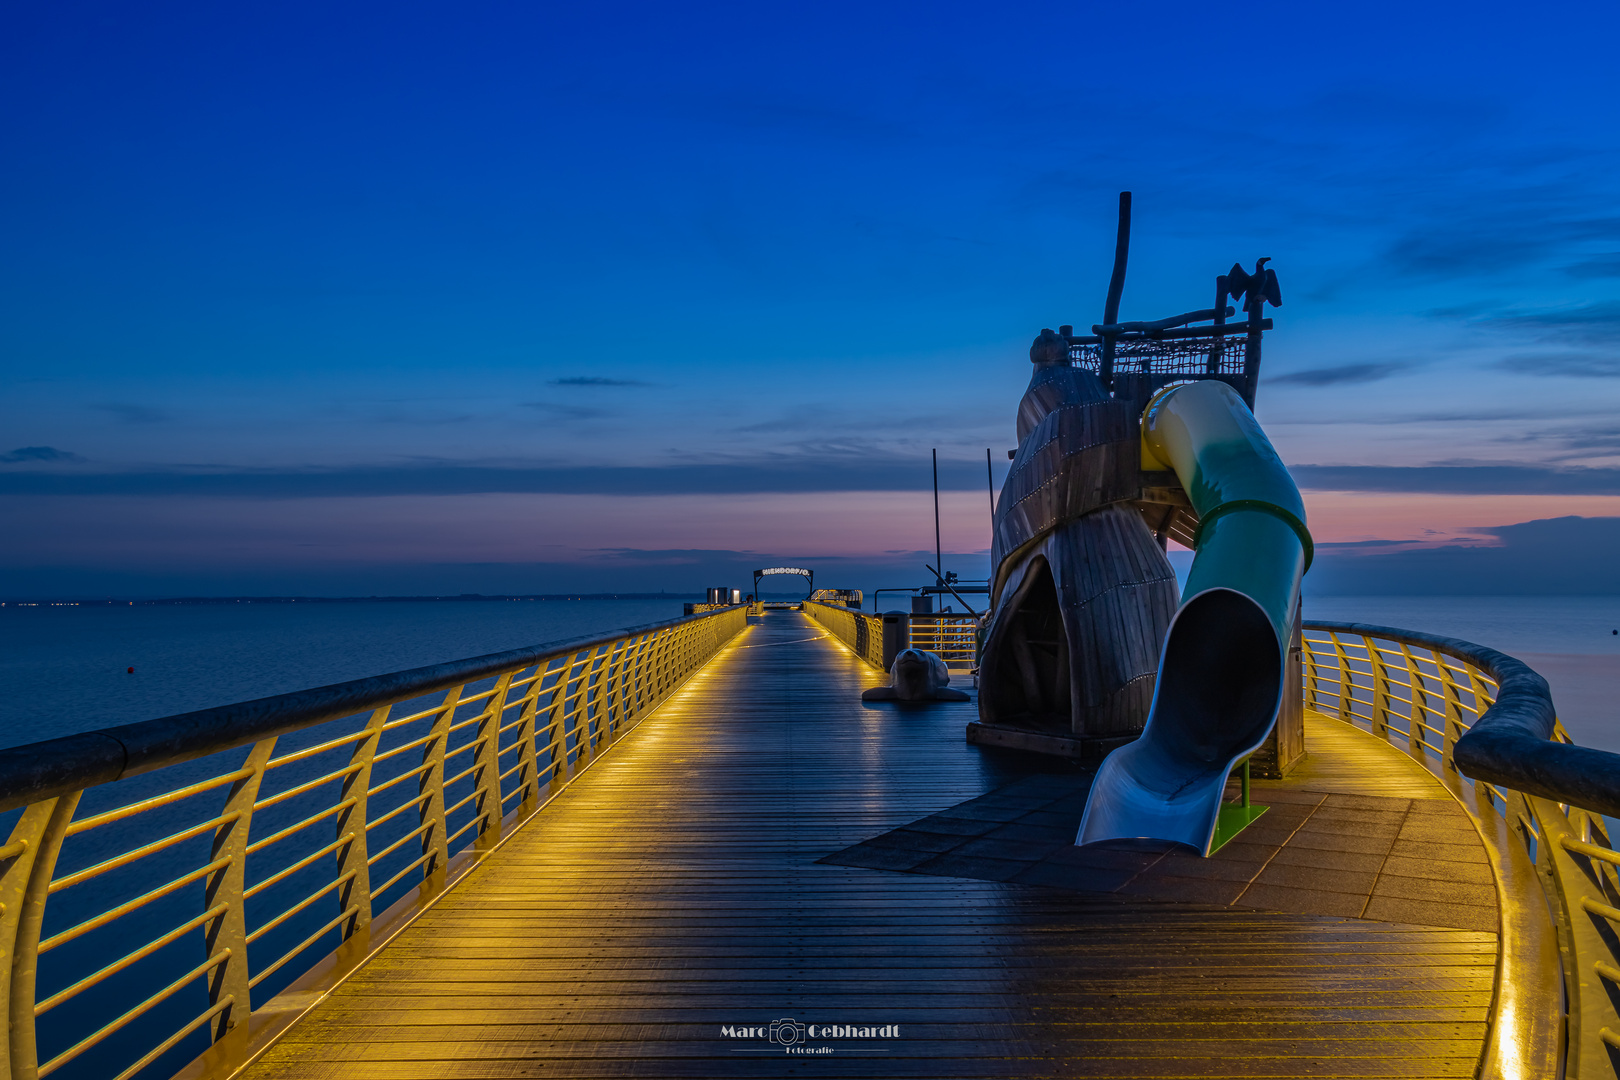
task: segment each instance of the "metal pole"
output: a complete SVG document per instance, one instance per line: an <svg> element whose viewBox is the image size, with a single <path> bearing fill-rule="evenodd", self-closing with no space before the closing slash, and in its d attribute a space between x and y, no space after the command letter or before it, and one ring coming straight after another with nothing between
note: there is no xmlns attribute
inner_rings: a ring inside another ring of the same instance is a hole
<svg viewBox="0 0 1620 1080"><path fill-rule="evenodd" d="M936 584L943 585L940 527L937 452L937 448L932 450L933 466L934 511L936 531L936 568Z"/></svg>
<svg viewBox="0 0 1620 1080"><path fill-rule="evenodd" d="M989 495L992 530L994 529L995 498L993 484L993 471L991 451L988 447L986 451L987 471L987 490Z"/></svg>
<svg viewBox="0 0 1620 1080"><path fill-rule="evenodd" d="M1131 192L1125 191L1119 194L1119 202L1115 257L1104 311L1103 324L1110 325L1117 323L1119 307L1127 268L1132 198ZM1106 389L1112 390L1115 347L1115 338L1113 334L1105 334L1103 338L1099 375Z"/></svg>

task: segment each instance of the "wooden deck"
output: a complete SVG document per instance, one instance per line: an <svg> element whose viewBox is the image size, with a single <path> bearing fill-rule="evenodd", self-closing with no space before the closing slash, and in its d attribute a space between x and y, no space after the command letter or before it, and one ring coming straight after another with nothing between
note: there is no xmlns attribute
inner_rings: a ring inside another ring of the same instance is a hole
<svg viewBox="0 0 1620 1080"><path fill-rule="evenodd" d="M1059 848L1086 778L1076 770L964 744L970 705L862 706L857 694L880 677L798 612L770 612L361 971L336 989L247 1072L257 1078L870 1076L885 1077L1471 1076L1478 1062L1493 985L1497 936L1487 931L1311 913L1254 910L1237 899L1281 864L1276 854L1252 868L1236 893L1203 903L1176 902L1078 873L1064 880L1040 852ZM1286 850L1317 821L1321 867L1293 864L1308 883L1347 873L1330 838L1359 835L1357 856L1378 858L1372 890L1402 843L1444 839L1457 865L1474 864L1463 835L1422 819L1412 808L1442 811L1444 793L1374 740L1344 728L1347 743L1301 772L1307 781L1260 786L1276 804L1273 832L1243 842ZM903 871L828 863L899 829L946 854L974 842L979 863L915 861ZM898 1026L898 1037L806 1038L795 1055L767 1038L725 1036L721 1028L765 1027L783 1018L816 1025ZM1331 811L1328 799L1393 798L1405 808ZM1055 886L981 878L1038 873L1008 864L1039 864ZM1381 770L1411 786L1390 791Z"/></svg>

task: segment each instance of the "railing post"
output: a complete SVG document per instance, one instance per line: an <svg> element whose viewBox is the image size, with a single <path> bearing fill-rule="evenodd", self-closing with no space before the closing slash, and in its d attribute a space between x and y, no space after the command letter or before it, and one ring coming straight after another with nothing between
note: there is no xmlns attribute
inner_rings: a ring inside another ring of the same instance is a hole
<svg viewBox="0 0 1620 1080"><path fill-rule="evenodd" d="M1329 636L1333 644L1338 663L1339 675L1339 690L1338 713L1339 719L1347 723L1354 723L1353 702L1353 683L1349 657L1336 631L1329 631Z"/></svg>
<svg viewBox="0 0 1620 1080"><path fill-rule="evenodd" d="M594 719L596 727L596 738L592 748L592 759L608 747L608 712L609 686L608 679L615 650L614 642L597 647L589 669L588 686L586 697L587 735L590 731L590 722Z"/></svg>
<svg viewBox="0 0 1620 1080"><path fill-rule="evenodd" d="M342 935L345 942L356 934L368 932L372 914L367 831L368 815L368 796L372 767L383 727L390 712L390 705L372 711L362 736L351 752L350 765L354 770L344 778L339 801L354 801L337 816L336 835L339 840L348 839L337 851L337 873L339 881L352 874L338 892L338 908L340 912L355 908L355 914L342 924Z"/></svg>
<svg viewBox="0 0 1620 1080"><path fill-rule="evenodd" d="M599 724L603 749L612 746L616 728L623 724L625 662L631 646L628 642L608 646L608 656L603 668L603 685L600 695L602 702Z"/></svg>
<svg viewBox="0 0 1620 1080"><path fill-rule="evenodd" d="M516 672L507 672L499 677L482 718L475 729L474 737L477 741L473 751L474 812L480 820L474 838L480 838L492 829L498 834L502 817L499 784L498 743L510 684Z"/></svg>
<svg viewBox="0 0 1620 1080"><path fill-rule="evenodd" d="M586 694L590 668L594 650L573 654L569 668L568 688L563 720L565 735L571 720L574 740L574 755L569 771L571 777L589 762L590 748L588 733L588 716Z"/></svg>
<svg viewBox="0 0 1620 1080"><path fill-rule="evenodd" d="M536 715L547 664L542 661L535 665L534 679L520 705L520 721L516 738L519 760L517 786L522 792L519 803L525 817L538 803L538 765L536 747Z"/></svg>
<svg viewBox="0 0 1620 1080"><path fill-rule="evenodd" d="M1304 635L1303 626L1301 626L1301 637L1302 649L1301 660L1303 668L1303 703L1306 708L1320 711L1315 674L1317 657L1313 641Z"/></svg>
<svg viewBox="0 0 1620 1080"><path fill-rule="evenodd" d="M1425 681L1417 660L1406 643L1400 642L1401 648L1407 667L1411 700L1409 754L1421 763L1426 765L1427 732L1423 726L1429 714Z"/></svg>
<svg viewBox="0 0 1620 1080"><path fill-rule="evenodd" d="M1447 663L1447 657L1436 653L1440 669L1445 706L1443 759L1446 767L1456 772L1454 752L1456 742L1467 729L1468 725L1463 722L1463 711L1455 673Z"/></svg>
<svg viewBox="0 0 1620 1080"><path fill-rule="evenodd" d="M549 697L545 709L547 716L545 728L547 745L551 747L547 786L568 780L570 771L568 757L566 719L568 676L572 659L571 655L564 655L558 668L548 670L548 675L554 670L557 676L556 680L549 689L544 691ZM536 726L537 740L539 736L539 723L537 719ZM536 797L538 800L538 772L536 783Z"/></svg>
<svg viewBox="0 0 1620 1080"><path fill-rule="evenodd" d="M649 635L645 679L648 689L647 706L650 710L663 700L666 683L666 673L669 632L664 630L658 630Z"/></svg>
<svg viewBox="0 0 1620 1080"><path fill-rule="evenodd" d="M1371 637L1362 635L1369 658L1372 678L1372 704L1371 711L1374 733L1390 741L1388 672L1383 654Z"/></svg>
<svg viewBox="0 0 1620 1080"><path fill-rule="evenodd" d="M220 960L209 974L209 1004L216 1007L229 1000L212 1022L214 1042L222 1040L231 1029L240 1025L245 1033L247 1018L251 1012L250 971L247 954L244 896L246 855L254 806L276 739L272 737L254 743L242 767L249 774L232 784L222 816L228 817L215 830L210 861L229 860L205 879L205 911L223 905L224 910L204 925L208 960Z"/></svg>
<svg viewBox="0 0 1620 1080"><path fill-rule="evenodd" d="M656 691L656 632L643 635L638 641L633 667L634 702L635 716L643 716L654 708L659 700Z"/></svg>
<svg viewBox="0 0 1620 1080"><path fill-rule="evenodd" d="M1471 684L1471 689L1477 711L1476 718L1482 717L1489 707L1494 704L1494 699L1491 695L1489 687L1479 671L1470 663L1467 668Z"/></svg>
<svg viewBox="0 0 1620 1080"><path fill-rule="evenodd" d="M642 714L638 678L641 661L643 638L639 636L626 642L623 655L620 662L619 682L620 724L621 732Z"/></svg>
<svg viewBox="0 0 1620 1080"><path fill-rule="evenodd" d="M448 865L448 843L444 791L444 764L449 732L464 686L457 686L448 691L441 707L435 716L423 752L423 770L419 783L419 797L426 796L419 812L419 825L424 827L421 837L422 852L426 857L423 867L423 880L428 881L435 873L442 873Z"/></svg>
<svg viewBox="0 0 1620 1080"><path fill-rule="evenodd" d="M74 792L27 806L2 850L8 853L0 862L0 952L6 960L6 977L0 988L9 1022L3 1075L11 1080L36 1080L38 1068L35 1021L38 943L50 883L63 839L82 792Z"/></svg>
<svg viewBox="0 0 1620 1080"><path fill-rule="evenodd" d="M623 718L625 723L634 723L647 712L643 674L647 644L645 636L638 636L627 648L627 653L621 668L621 697L623 704Z"/></svg>
<svg viewBox="0 0 1620 1080"><path fill-rule="evenodd" d="M638 719L646 715L655 706L649 679L652 640L651 635L642 635L638 640L631 674L634 694L632 710L633 716Z"/></svg>

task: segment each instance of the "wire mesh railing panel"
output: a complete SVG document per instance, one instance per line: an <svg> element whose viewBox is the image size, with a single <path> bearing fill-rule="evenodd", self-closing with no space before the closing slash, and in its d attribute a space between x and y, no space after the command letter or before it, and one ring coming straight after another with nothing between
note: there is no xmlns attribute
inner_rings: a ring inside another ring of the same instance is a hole
<svg viewBox="0 0 1620 1080"><path fill-rule="evenodd" d="M910 641L913 648L936 653L949 664L971 666L977 663L980 623L974 616L941 614L930 616L913 615L910 620Z"/></svg>
<svg viewBox="0 0 1620 1080"><path fill-rule="evenodd" d="M532 811L639 720L746 625L739 606L573 647L457 662L495 670L447 685L440 667L400 674L376 698L220 752L176 755L141 776L55 793L21 805L0 855L0 933L15 944L11 952L10 1076L94 1078L167 1075L234 1030L246 1031L245 1018L400 901L421 904L443 886L452 861ZM353 705L365 681L236 707L262 720L265 710L310 711L310 693Z"/></svg>
<svg viewBox="0 0 1620 1080"><path fill-rule="evenodd" d="M1121 339L1115 342L1114 369L1116 373L1138 372L1149 375L1168 377L1203 377L1213 374L1240 378L1244 374L1245 346L1243 337L1234 335L1216 338ZM1101 372L1103 346L1099 344L1071 344L1069 355L1071 363L1095 372Z"/></svg>

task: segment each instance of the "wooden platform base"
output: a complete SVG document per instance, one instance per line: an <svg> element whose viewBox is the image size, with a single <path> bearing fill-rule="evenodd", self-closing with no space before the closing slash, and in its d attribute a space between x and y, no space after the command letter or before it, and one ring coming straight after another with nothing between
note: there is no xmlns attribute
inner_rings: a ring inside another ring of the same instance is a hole
<svg viewBox="0 0 1620 1080"><path fill-rule="evenodd" d="M1003 747L1082 761L1098 762L1110 752L1135 740L1136 736L1088 738L1037 732L1008 726L971 722L966 725L966 741L971 744Z"/></svg>

